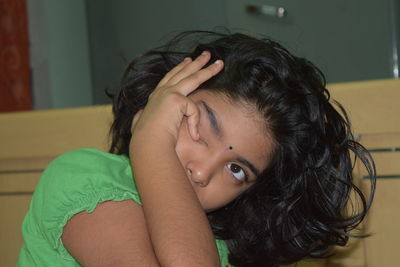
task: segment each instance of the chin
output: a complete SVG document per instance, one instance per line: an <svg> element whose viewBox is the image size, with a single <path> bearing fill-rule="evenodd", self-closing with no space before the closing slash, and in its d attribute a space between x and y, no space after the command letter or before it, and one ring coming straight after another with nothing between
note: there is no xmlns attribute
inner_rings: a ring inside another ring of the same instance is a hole
<svg viewBox="0 0 400 267"><path fill-rule="evenodd" d="M204 211L207 213L211 212L216 210L218 208L213 208L206 205L201 204Z"/></svg>
<svg viewBox="0 0 400 267"><path fill-rule="evenodd" d="M207 213L209 213L217 210L223 207L224 206L217 207L213 207L209 208L211 207L206 207L206 209L203 205L203 210Z"/></svg>

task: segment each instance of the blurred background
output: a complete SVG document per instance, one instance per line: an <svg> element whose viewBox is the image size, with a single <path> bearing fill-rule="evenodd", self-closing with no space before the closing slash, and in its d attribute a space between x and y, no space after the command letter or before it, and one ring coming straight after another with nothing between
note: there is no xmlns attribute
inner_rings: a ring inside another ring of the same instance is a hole
<svg viewBox="0 0 400 267"><path fill-rule="evenodd" d="M65 151L86 147L108 150L108 131L112 118L109 106L100 106L109 102L104 89L115 88L125 66L135 55L162 44L170 37L183 30L210 30L224 28L255 35L262 34L278 41L296 55L308 58L325 73L332 96L347 108L359 141L373 153L378 169L378 189L370 215L361 227L373 237L355 240L350 247L335 251L335 257L323 261L299 263L298 267L384 267L400 266L396 249L400 240L400 215L399 211L400 195L400 105L400 88L398 54L400 46L400 0L167 0L0 0L0 113L0 179L0 266L15 266L22 240L20 226L41 173L50 161ZM369 182L358 162L353 170L362 190L368 190ZM22 110L35 110L35 112L13 112ZM342 84L351 81L368 81ZM69 107L85 107L75 109Z"/></svg>
<svg viewBox="0 0 400 267"><path fill-rule="evenodd" d="M329 83L387 78L398 78L399 23L400 7L399 0L337 0L333 1L307 0L164 0L55 0L0 0L0 59L1 65L0 84L0 111L61 108L105 104L109 103L104 89L115 87L127 62L136 55L160 44L179 31L196 29L210 30L220 27L252 34L262 34L280 42L296 55L307 57L324 72Z"/></svg>

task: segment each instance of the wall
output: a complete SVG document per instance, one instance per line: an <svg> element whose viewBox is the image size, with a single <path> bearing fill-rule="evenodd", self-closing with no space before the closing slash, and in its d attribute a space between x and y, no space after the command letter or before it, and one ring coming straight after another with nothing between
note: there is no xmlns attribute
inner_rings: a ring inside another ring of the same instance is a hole
<svg viewBox="0 0 400 267"><path fill-rule="evenodd" d="M86 0L87 4L92 65L93 69L93 89L94 103L109 103L108 99L104 93L104 88L112 88L116 86L119 78L126 64L136 55L161 44L161 39L171 33L185 30L202 29L209 30L216 26L226 26L226 20L223 0L172 0L166 1L154 0L142 1L120 0L111 1L103 0Z"/></svg>
<svg viewBox="0 0 400 267"><path fill-rule="evenodd" d="M33 99L34 109L62 108L67 107L85 106L93 104L91 88L92 88L86 13L86 9L85 2L81 0L27 0L30 41L30 57L32 73Z"/></svg>
<svg viewBox="0 0 400 267"><path fill-rule="evenodd" d="M155 46L168 34L187 29L211 29L216 26L225 26L230 28L264 34L283 43L291 51L300 56L305 56L321 68L330 83L348 81L378 79L394 77L392 65L397 63L394 54L398 48L399 29L397 25L399 0L385 0L378 3L374 0L337 0L332 2L313 0L292 1L288 0L255 0L250 3L257 5L281 6L287 9L287 16L281 19L260 15L253 15L246 12L246 7L250 2L246 0L225 0L205 1L195 0L187 1L181 0L161 1L157 0L141 1L117 0L112 2L104 0L88 0L89 29L92 51L93 79L94 86L93 93L95 103L108 103L103 88L115 86L125 64L137 54Z"/></svg>
<svg viewBox="0 0 400 267"><path fill-rule="evenodd" d="M378 3L373 0L339 0L331 2L312 0L293 1L289 0L253 0L253 4L283 6L288 10L288 16L281 20L260 16L251 15L245 12L245 6L249 2L244 0L189 0L174 0L166 1L154 0L142 1L120 0L28 0L31 48L31 64L33 76L34 109L55 108L111 103L104 90L116 88L120 76L127 63L136 55L159 44L174 32L190 29L211 29L217 26L224 26L235 29L247 29L252 32L265 34L280 41L292 51L301 56L305 56L310 59L326 73L328 82L336 82L396 77L393 71L393 65L398 65L397 52L399 46L400 26L398 28L400 0L385 0Z"/></svg>

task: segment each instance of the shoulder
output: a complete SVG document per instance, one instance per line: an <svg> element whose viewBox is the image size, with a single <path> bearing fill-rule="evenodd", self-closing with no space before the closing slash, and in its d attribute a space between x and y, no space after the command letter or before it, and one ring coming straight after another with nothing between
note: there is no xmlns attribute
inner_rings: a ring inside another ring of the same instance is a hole
<svg viewBox="0 0 400 267"><path fill-rule="evenodd" d="M117 200L133 199L138 202L140 201L133 179L132 171L129 160L125 157L104 152L94 149L80 149L65 153L53 160L43 173L35 190L33 197L31 207L38 211L45 213L52 217L57 215L64 216L61 212L75 212L83 210L92 211L99 202L110 200Z"/></svg>
<svg viewBox="0 0 400 267"><path fill-rule="evenodd" d="M105 266L117 266L128 264L135 266L157 266L157 261L154 254L145 223L143 212L132 177L129 158L92 149L80 149L65 153L53 161L47 170L55 180L60 180L58 175L63 175L62 181L64 185L61 195L67 192L69 199L71 195L80 206L67 209L75 211L65 223L62 233L62 250L66 249L78 262L84 265ZM70 189L71 185L74 189Z"/></svg>
<svg viewBox="0 0 400 267"><path fill-rule="evenodd" d="M93 149L81 149L64 153L51 162L42 175L36 188L31 202L29 210L24 222L25 227L24 236L42 236L54 250L64 258L71 260L71 257L60 240L64 227L71 218L80 213L90 213L94 211L98 205L101 206L101 203L129 201L130 205L123 207L125 208L129 207L135 209L137 214L141 203L140 197L135 186L129 159L124 156L116 155ZM35 229L45 229L45 231L38 231Z"/></svg>
<svg viewBox="0 0 400 267"><path fill-rule="evenodd" d="M39 192L43 186L47 192L51 192L58 191L58 188L65 192L79 190L83 188L87 193L93 190L97 191L105 187L114 188L124 188L126 189L134 187L132 176L132 171L129 159L124 156L112 154L94 149L87 148L70 151L61 155L51 162L43 173L37 189Z"/></svg>
<svg viewBox="0 0 400 267"><path fill-rule="evenodd" d="M102 170L109 168L118 167L125 167L129 165L129 161L127 157L121 155L117 155L90 148L84 148L67 152L59 156L54 160L50 163L47 169L51 170L61 168L66 168L70 171L79 170L98 170L99 168Z"/></svg>
<svg viewBox="0 0 400 267"><path fill-rule="evenodd" d="M85 209L92 210L99 201L114 200L121 200L130 198L140 203L140 199L133 178L132 171L129 159L124 156L112 154L98 150L85 148L71 151L61 155L51 162L42 175L33 197L33 201L44 203L39 206L48 209L52 208L57 209L57 204L66 207L74 208L81 207L85 203Z"/></svg>
<svg viewBox="0 0 400 267"><path fill-rule="evenodd" d="M142 207L130 200L117 202L111 201L104 202L98 205L96 209L91 213L83 212L77 214L69 220L64 229L62 236L63 244L77 261L86 266L124 266L128 265L137 266L159 266L151 244L144 217Z"/></svg>

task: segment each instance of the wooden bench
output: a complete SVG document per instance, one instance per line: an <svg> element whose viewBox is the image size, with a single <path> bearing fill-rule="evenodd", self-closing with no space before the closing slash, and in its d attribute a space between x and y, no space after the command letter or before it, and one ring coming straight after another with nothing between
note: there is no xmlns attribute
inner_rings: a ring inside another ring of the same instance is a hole
<svg viewBox="0 0 400 267"><path fill-rule="evenodd" d="M91 147L107 151L108 145L108 131L112 121L111 106L96 106L92 107L9 113L0 115L0 248L0 266L15 266L22 241L20 231L23 218L28 209L30 199L41 174L50 161L62 153L76 148Z"/></svg>
<svg viewBox="0 0 400 267"><path fill-rule="evenodd" d="M17 260L19 248L22 243L22 238L20 233L21 223L26 212L33 192L42 171L51 160L62 153L76 148L91 147L107 151L109 142L108 131L112 121L111 106L95 106L91 107L0 114L0 266L14 266ZM354 129L363 144L374 151L379 177L375 202L365 224L368 231L372 232L373 236L365 240L354 242L353 248L339 249L336 256L327 260L302 262L297 266L337 266L346 267L367 266L372 267L397 266L396 248L400 238L400 213L397 206L400 201L400 156L400 143L400 80L378 80L372 81L333 84L329 85L332 97L340 102L347 109L353 123ZM357 168L356 174L362 187L367 187L368 181L362 178L366 173Z"/></svg>

